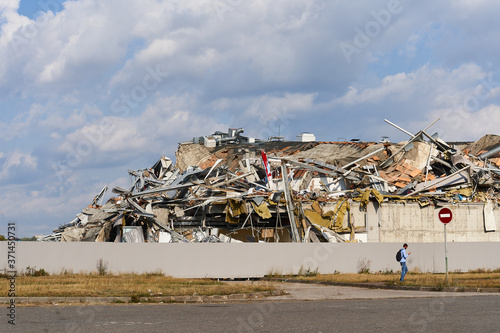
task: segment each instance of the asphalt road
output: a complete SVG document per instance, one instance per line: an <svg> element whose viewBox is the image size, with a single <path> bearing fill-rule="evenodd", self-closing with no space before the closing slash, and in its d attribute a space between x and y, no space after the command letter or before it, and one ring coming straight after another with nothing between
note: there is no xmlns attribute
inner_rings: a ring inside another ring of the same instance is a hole
<svg viewBox="0 0 500 333"><path fill-rule="evenodd" d="M9 325L5 315L0 324L0 332L172 332L416 332L500 332L500 295L479 295L477 296L462 296L422 298L374 299L347 299L312 301L293 301L204 304L141 304L133 305L123 304L109 305L65 306L57 305L16 308L16 326Z"/></svg>

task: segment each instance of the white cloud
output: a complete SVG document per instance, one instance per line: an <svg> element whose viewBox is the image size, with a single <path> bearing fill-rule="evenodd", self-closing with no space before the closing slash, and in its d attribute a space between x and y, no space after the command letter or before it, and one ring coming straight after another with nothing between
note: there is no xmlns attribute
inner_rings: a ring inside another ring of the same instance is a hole
<svg viewBox="0 0 500 333"><path fill-rule="evenodd" d="M316 95L314 94L292 94L288 93L281 97L265 95L253 100L246 112L248 117L265 117L270 110L279 109L286 109L292 112L309 112L313 107L313 101Z"/></svg>
<svg viewBox="0 0 500 333"><path fill-rule="evenodd" d="M22 27L27 25L31 23L31 20L28 18L18 14L17 9L19 8L19 4L20 0L2 0L0 3L0 46L5 47L12 38L15 31Z"/></svg>
<svg viewBox="0 0 500 333"><path fill-rule="evenodd" d="M480 79L484 79L487 75L480 67L474 64L463 64L459 68L449 71L442 68L432 68L428 65L425 65L413 72L409 73L399 73L385 77L373 87L365 88L358 88L351 86L345 95L335 100L335 104L352 105L367 103L380 103L386 100L397 100L409 102L413 99L425 97L428 102L430 107L442 106L444 104L456 104L459 97L465 93L469 92L475 88Z"/></svg>
<svg viewBox="0 0 500 333"><path fill-rule="evenodd" d="M399 50L398 54L401 55L411 58L415 57L418 49L417 44L422 41L421 40L422 36L419 33L411 35L408 39L408 42Z"/></svg>
<svg viewBox="0 0 500 333"><path fill-rule="evenodd" d="M1 165L0 170L0 181L4 181L10 177L12 177L12 173L15 172L19 173L22 172L33 172L37 170L37 158L36 158L30 154L21 152L21 151L16 149L16 150L10 153L4 154L0 154L0 161Z"/></svg>
<svg viewBox="0 0 500 333"><path fill-rule="evenodd" d="M332 102L332 106L351 107L363 104L370 109L372 113L379 114L382 120L388 112L401 109L400 118L404 119L403 127L417 131L424 128L434 120L440 118L439 122L430 130L437 131L447 140L477 140L484 134L498 132L494 125L500 122L499 105L490 103L496 101L500 93L500 83L495 82L492 73L485 72L481 67L469 63L452 70L446 70L442 68L432 68L426 65L411 73L399 73L385 77L371 87L361 88L350 87L349 92Z"/></svg>
<svg viewBox="0 0 500 333"><path fill-rule="evenodd" d="M60 134L56 132L52 132L51 134L50 132L50 137L53 139L58 140L62 137L61 136Z"/></svg>
<svg viewBox="0 0 500 333"><path fill-rule="evenodd" d="M32 138L44 132L48 137L53 130L65 131L80 127L96 118L98 118L103 115L96 107L88 104L78 105L77 109L70 110L63 106L61 107L49 102L48 105L42 105L35 103L30 106L29 110L25 112L21 112L8 122L0 122L0 132L2 132L2 136L0 139L7 141L11 141L16 138Z"/></svg>
<svg viewBox="0 0 500 333"><path fill-rule="evenodd" d="M136 57L139 62L145 64L149 63L152 61L157 61L162 58L167 57L174 55L178 47L177 42L172 40L166 39L154 39L146 49L139 51Z"/></svg>
<svg viewBox="0 0 500 333"><path fill-rule="evenodd" d="M468 111L462 108L452 108L433 110L432 115L436 118L440 117L440 121L432 129L440 134L441 137L448 141L475 141L487 134L499 134L498 129L498 125L500 122L500 106L496 105L487 105L474 112ZM416 125L422 126L423 122L419 121Z"/></svg>
<svg viewBox="0 0 500 333"><path fill-rule="evenodd" d="M45 206L46 221L55 218L58 209L77 212L103 183L115 179L115 173L163 154L172 156L178 142L231 127L244 127L246 135L263 138L280 133L289 138L302 131L312 130L327 141L339 137L359 137L374 141L388 130L382 119L388 118L408 129L417 131L438 117L442 120L433 127L448 139L475 139L485 132L497 131L494 125L499 123L500 87L495 71L499 64L500 21L496 18L500 5L494 0L421 2L401 0L403 10L392 18L348 63L339 46L340 42L353 43L357 28L365 29L368 22L376 21L372 13L387 10L388 0L338 1L315 0L185 1L84 0L66 1L57 11L41 13L33 20L18 14L19 1L0 0L0 130L3 142L8 142L0 155L0 178L13 195L10 205L17 199L30 215ZM84 156L66 173L62 182L55 181L54 162L65 162L78 149ZM163 73L153 82L151 70ZM37 176L30 178L22 177L22 172Z"/></svg>
<svg viewBox="0 0 500 333"><path fill-rule="evenodd" d="M19 237L28 236L32 236L38 233L49 234L60 225L69 222L85 207L89 205L94 197L104 185L102 182L89 181L87 178L85 182L81 183L74 187L66 189L65 191L55 191L48 186L42 187L36 191L30 189L34 185L10 185L2 187L5 192L0 203L0 216L8 220L17 221L19 229L24 233Z"/></svg>
<svg viewBox="0 0 500 333"><path fill-rule="evenodd" d="M124 118L115 116L102 116L70 133L61 142L57 150L65 154L67 159L59 162L79 169L104 162L113 164L118 162L123 166L123 159L133 159L133 156L149 154L161 155L167 153L173 153L179 140L188 139L197 136L209 134L221 127L226 128L227 124L222 125L211 117L209 113L205 115L195 113L200 107L192 96L185 95L182 96L159 97L152 103L145 106L144 112L138 115Z"/></svg>

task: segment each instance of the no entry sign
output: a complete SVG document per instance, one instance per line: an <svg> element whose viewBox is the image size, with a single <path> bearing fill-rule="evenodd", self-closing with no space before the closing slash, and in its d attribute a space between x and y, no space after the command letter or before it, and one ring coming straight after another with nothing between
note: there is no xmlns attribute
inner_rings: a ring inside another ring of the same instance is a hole
<svg viewBox="0 0 500 333"><path fill-rule="evenodd" d="M446 208L442 208L439 212L438 215L440 221L445 224L449 223L452 219L452 213L450 209Z"/></svg>
<svg viewBox="0 0 500 333"><path fill-rule="evenodd" d="M445 252L445 256L446 276L446 281L448 281L448 266L447 249L446 242L447 244L446 237L446 226L452 219L452 211L448 208L442 208L438 213L439 220L444 224L444 236Z"/></svg>

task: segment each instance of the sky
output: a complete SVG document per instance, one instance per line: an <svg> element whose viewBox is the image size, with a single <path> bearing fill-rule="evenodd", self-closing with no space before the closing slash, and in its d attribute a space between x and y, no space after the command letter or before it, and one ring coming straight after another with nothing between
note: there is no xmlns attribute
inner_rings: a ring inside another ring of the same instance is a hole
<svg viewBox="0 0 500 333"><path fill-rule="evenodd" d="M151 0L38 0L0 0L0 234L7 234L7 222L16 222L18 237L49 234L60 225L72 220L105 185L127 187L131 184L127 171L150 167L163 155L175 159L177 143L231 128L244 128L244 135L264 139L278 134L292 141L300 132L313 132L318 141L350 140L377 141L386 136L393 142L408 140L407 135L383 121L387 119L414 134L440 118L428 131L447 141L474 141L486 134L500 134L500 19L500 2L492 0L452 0L430 1L394 0L185 0L173 1Z"/></svg>

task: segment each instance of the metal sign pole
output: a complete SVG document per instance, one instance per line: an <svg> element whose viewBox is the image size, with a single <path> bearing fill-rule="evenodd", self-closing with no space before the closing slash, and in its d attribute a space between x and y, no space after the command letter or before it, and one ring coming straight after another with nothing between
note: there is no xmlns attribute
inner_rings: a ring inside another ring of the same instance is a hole
<svg viewBox="0 0 500 333"><path fill-rule="evenodd" d="M445 222L444 227L444 236L445 254L445 259L446 277L446 281L448 281L448 264L447 251L447 247L446 230L446 226L447 224Z"/></svg>
<svg viewBox="0 0 500 333"><path fill-rule="evenodd" d="M439 211L438 215L439 219L444 225L444 237L445 253L445 257L446 277L446 282L448 282L448 267L447 248L447 241L446 237L447 237L446 229L446 225L450 222L451 222L453 216L452 211L448 208L443 208Z"/></svg>

